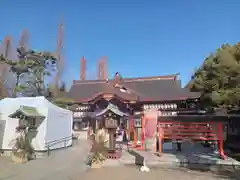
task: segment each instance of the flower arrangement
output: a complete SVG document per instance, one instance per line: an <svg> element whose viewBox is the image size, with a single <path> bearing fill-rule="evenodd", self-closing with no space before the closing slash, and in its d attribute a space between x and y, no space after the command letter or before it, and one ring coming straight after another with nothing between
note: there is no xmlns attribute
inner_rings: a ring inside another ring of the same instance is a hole
<svg viewBox="0 0 240 180"><path fill-rule="evenodd" d="M90 151L90 155L88 157L87 161L87 165L89 165L93 168L100 168L105 160L106 160L107 154L107 147L104 145L106 144L105 137L102 133L97 133L95 138L96 139L92 140L92 147Z"/></svg>
<svg viewBox="0 0 240 180"><path fill-rule="evenodd" d="M34 149L31 144L27 136L22 134L16 138L13 145L15 150L13 153L13 161L21 163L23 163L29 160L33 159L34 151Z"/></svg>

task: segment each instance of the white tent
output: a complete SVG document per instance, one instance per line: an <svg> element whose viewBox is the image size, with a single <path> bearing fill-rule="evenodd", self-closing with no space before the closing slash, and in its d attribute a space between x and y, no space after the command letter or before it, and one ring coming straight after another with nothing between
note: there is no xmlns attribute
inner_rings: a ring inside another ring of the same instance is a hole
<svg viewBox="0 0 240 180"><path fill-rule="evenodd" d="M17 111L21 106L25 106L32 107L36 108L39 113L46 118L41 122L37 128L36 136L32 140L32 144L35 150L39 150L41 151L49 149L54 149L71 146L72 144L72 126L73 122L72 111L67 110L56 106L43 97L21 97L17 98L6 98L0 101L0 111L1 115L0 122L0 149L9 150L13 148L11 143L16 136L17 136L16 129L19 125L19 119L7 117Z"/></svg>

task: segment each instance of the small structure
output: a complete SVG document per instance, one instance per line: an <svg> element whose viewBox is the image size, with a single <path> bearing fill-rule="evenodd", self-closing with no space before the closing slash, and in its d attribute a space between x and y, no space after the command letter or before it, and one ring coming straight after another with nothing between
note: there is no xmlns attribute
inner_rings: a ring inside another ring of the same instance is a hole
<svg viewBox="0 0 240 180"><path fill-rule="evenodd" d="M37 120L40 119L44 119L45 117L38 112L37 108L28 106L20 106L20 108L12 114L9 115L10 118L18 118L19 120L19 129L23 129L29 127L27 128L35 129L36 126L35 125Z"/></svg>
<svg viewBox="0 0 240 180"><path fill-rule="evenodd" d="M0 149L5 150L11 150L12 148L11 142L15 139L18 135L19 130L24 128L29 127L29 130L32 135L32 141L31 143L34 149L40 151L44 151L50 149L55 149L60 148L67 147L72 145L72 112L54 105L43 97L22 97L18 98L6 98L0 101L0 112L2 113L0 121L0 132L3 132L0 135Z"/></svg>
<svg viewBox="0 0 240 180"><path fill-rule="evenodd" d="M38 112L37 108L28 106L20 106L20 108L12 114L9 115L10 118L17 118L19 121L19 125L16 129L16 132L20 132L18 133L24 132L28 134L29 141L31 142L33 138L37 135L37 128L36 124L41 124L38 122L42 122L45 118L46 117L42 115ZM39 123L36 123L37 122Z"/></svg>
<svg viewBox="0 0 240 180"><path fill-rule="evenodd" d="M105 109L99 111L91 115L96 118L97 118L97 124L101 124L103 126L107 129L108 129L109 137L109 152L111 153L115 153L116 149L115 147L116 141L115 137L117 128L120 123L121 120L124 120L124 118L129 116L129 114L123 112L116 106L110 103Z"/></svg>

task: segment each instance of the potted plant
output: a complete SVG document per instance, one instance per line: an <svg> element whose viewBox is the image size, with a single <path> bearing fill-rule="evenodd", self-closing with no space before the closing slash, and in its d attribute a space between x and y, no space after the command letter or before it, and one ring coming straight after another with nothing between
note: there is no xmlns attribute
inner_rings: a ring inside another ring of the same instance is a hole
<svg viewBox="0 0 240 180"><path fill-rule="evenodd" d="M96 168L101 168L103 164L103 163L106 159L107 155L107 149L105 145L105 138L100 136L96 139L98 139L98 141L93 140L92 147L90 151L91 154L88 157L87 164L91 166L91 168L98 169Z"/></svg>
<svg viewBox="0 0 240 180"><path fill-rule="evenodd" d="M31 144L26 135L21 135L15 139L14 148L15 150L12 155L12 160L16 163L25 163L30 160L33 159L34 151L34 150Z"/></svg>

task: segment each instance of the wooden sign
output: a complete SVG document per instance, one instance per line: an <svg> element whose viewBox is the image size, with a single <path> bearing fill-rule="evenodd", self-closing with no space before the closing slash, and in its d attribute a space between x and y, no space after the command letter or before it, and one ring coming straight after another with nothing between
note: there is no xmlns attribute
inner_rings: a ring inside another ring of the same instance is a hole
<svg viewBox="0 0 240 180"><path fill-rule="evenodd" d="M141 118L135 118L134 121L134 127L137 128L141 128L142 126L142 122Z"/></svg>
<svg viewBox="0 0 240 180"><path fill-rule="evenodd" d="M117 128L118 124L117 125L117 120L112 118L106 118L105 120L105 124L106 128L110 129L115 128Z"/></svg>

